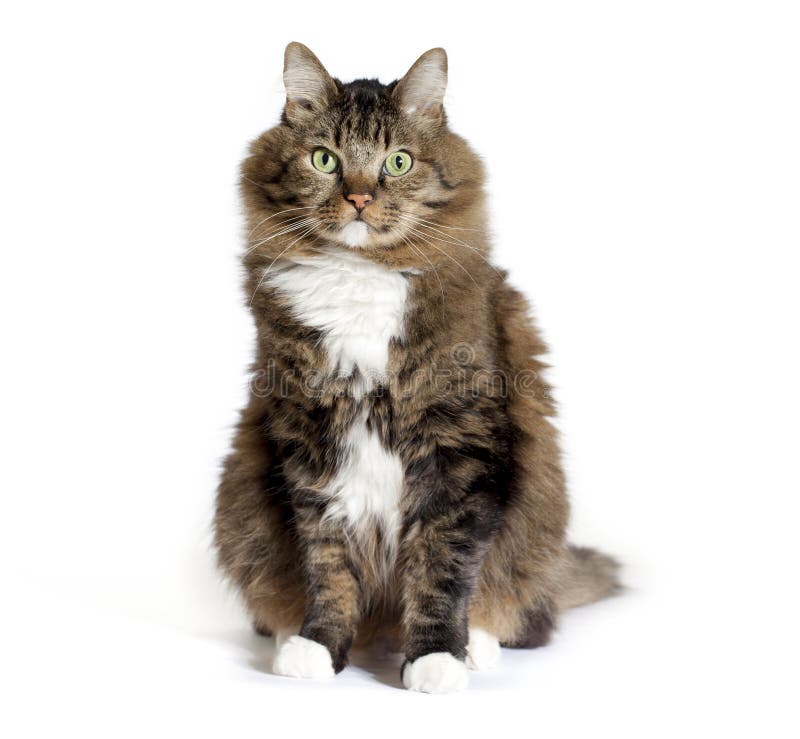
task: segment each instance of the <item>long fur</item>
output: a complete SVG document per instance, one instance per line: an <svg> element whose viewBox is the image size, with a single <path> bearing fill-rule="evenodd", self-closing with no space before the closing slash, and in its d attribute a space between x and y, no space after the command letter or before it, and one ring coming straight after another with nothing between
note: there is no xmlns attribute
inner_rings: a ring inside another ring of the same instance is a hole
<svg viewBox="0 0 800 739"><path fill-rule="evenodd" d="M220 564L242 593L260 633L283 635L275 670L311 676L328 672L325 647L335 672L344 668L352 641L381 633L395 636L413 668L404 678L409 688L441 692L462 687L469 642L485 656L471 655L470 666L494 659L496 642L517 648L546 644L560 610L610 595L617 588L616 565L609 557L565 543L568 508L550 390L542 376L544 346L532 321L527 301L491 262L481 163L463 139L450 132L441 102L447 66L443 50L428 51L398 83L359 80L346 84L332 78L308 49L292 43L286 54L287 105L280 124L256 139L242 168L242 194L249 227L245 289L258 331L251 397L242 415L219 487L215 525ZM412 156L413 166L403 176L390 177L383 161L397 150ZM334 172L316 170L311 154L321 146L337 158Z"/></svg>

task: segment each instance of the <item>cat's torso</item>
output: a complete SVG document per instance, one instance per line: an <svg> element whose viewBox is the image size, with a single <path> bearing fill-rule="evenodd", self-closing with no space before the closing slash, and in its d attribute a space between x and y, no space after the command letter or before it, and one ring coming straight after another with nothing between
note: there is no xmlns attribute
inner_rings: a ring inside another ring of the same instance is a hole
<svg viewBox="0 0 800 739"><path fill-rule="evenodd" d="M265 311L259 316L260 364L275 363L279 375L265 401L266 434L274 444L293 510L311 506L321 512L321 521L346 534L350 555L364 575L363 590L391 604L396 591L397 555L405 524L452 491L439 490L437 453L444 454L457 485L461 474L469 476L477 458L502 456L508 437L502 349L498 342L491 307L499 273L488 265L471 262L469 274L439 263L436 270L390 268L351 251L320 249L316 255L279 261L266 272L260 288ZM498 495L507 495L500 471L496 476ZM441 280L451 289L442 293Z"/></svg>
<svg viewBox="0 0 800 739"><path fill-rule="evenodd" d="M380 570L379 579L386 580L395 556L401 521L401 501L404 484L404 466L399 454L389 441L390 433L381 419L389 401L389 388L393 386L389 368L390 344L402 341L413 273L388 268L355 254L331 248L312 258L283 260L264 279L264 289L273 289L295 319L304 326L319 332L318 347L324 354L324 362L306 388L312 395L314 382L325 384L328 379L340 378L334 397L320 402L330 419L351 416L343 422L334 422L338 432L327 439L319 437L315 443L329 444L336 461L326 472L330 473L322 486L310 481L326 504L324 519L347 528L353 537L353 545L375 558L373 569Z"/></svg>

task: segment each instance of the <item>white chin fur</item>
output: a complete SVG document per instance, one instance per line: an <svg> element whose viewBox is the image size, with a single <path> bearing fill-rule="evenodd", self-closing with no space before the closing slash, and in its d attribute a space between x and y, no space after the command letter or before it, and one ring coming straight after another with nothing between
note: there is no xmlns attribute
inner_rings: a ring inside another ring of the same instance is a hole
<svg viewBox="0 0 800 739"><path fill-rule="evenodd" d="M339 235L341 239L348 247L355 248L363 246L367 240L368 232L368 226L362 221L351 221L342 228Z"/></svg>
<svg viewBox="0 0 800 739"><path fill-rule="evenodd" d="M439 694L457 692L465 689L468 682L468 670L466 664L447 652L438 652L425 655L406 665L403 674L403 684L407 689L421 692Z"/></svg>
<svg viewBox="0 0 800 739"><path fill-rule="evenodd" d="M480 628L470 628L466 662L467 667L474 670L482 670L489 669L496 666L500 658L501 654L499 642L495 636Z"/></svg>
<svg viewBox="0 0 800 739"><path fill-rule="evenodd" d="M297 635L293 635L287 638L280 646L273 662L273 673L284 676L314 679L320 679L334 677L334 671L330 652L324 645Z"/></svg>

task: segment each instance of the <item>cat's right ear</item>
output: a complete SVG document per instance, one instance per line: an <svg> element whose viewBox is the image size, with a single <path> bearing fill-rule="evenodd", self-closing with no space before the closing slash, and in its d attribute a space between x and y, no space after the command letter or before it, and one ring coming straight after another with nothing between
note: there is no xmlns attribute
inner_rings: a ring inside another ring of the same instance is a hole
<svg viewBox="0 0 800 739"><path fill-rule="evenodd" d="M287 96L285 114L291 120L299 120L325 108L337 91L336 85L322 64L309 48L299 42L290 42L286 48L284 58L284 68L283 77Z"/></svg>

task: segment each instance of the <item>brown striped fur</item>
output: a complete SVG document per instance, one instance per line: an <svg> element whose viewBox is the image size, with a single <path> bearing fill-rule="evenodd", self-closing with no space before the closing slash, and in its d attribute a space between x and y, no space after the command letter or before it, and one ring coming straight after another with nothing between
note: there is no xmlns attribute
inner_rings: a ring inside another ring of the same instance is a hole
<svg viewBox="0 0 800 739"><path fill-rule="evenodd" d="M468 624L484 628L507 646L534 647L547 642L559 610L604 597L617 587L614 561L595 552L566 546L568 507L549 387L542 378L544 346L531 320L526 300L489 261L482 165L465 141L450 131L439 101L411 109L415 70L426 60L445 64L442 50L431 50L398 84L361 80L346 84L329 77L309 49L293 43L286 51L313 68L318 86L305 96L290 94L281 123L254 141L242 169L242 193L249 229L246 293L258 329L253 391L242 415L219 487L215 525L220 564L242 593L258 630L266 634L301 627L301 634L329 647L336 671L344 667L353 638L398 631L407 660L440 650L464 658ZM319 332L300 323L263 277L279 260L299 255L313 257L322 244L337 244L338 228L354 213L347 192L371 192L376 197L362 215L372 228L362 256L396 270L408 270L410 290L403 337L390 342L388 380L361 396L355 389L359 376L336 377L327 370ZM341 461L341 439L361 412L386 448L399 455L406 475L400 505L402 524L396 550L390 557L380 529L355 541L341 525L323 518L327 500L320 494ZM403 177L389 178L374 165L400 146L414 155L413 169ZM323 177L309 165L310 152L321 145L339 154L341 171ZM265 390L258 385L268 375L280 378L280 387ZM462 385L445 388L438 379L450 372Z"/></svg>

